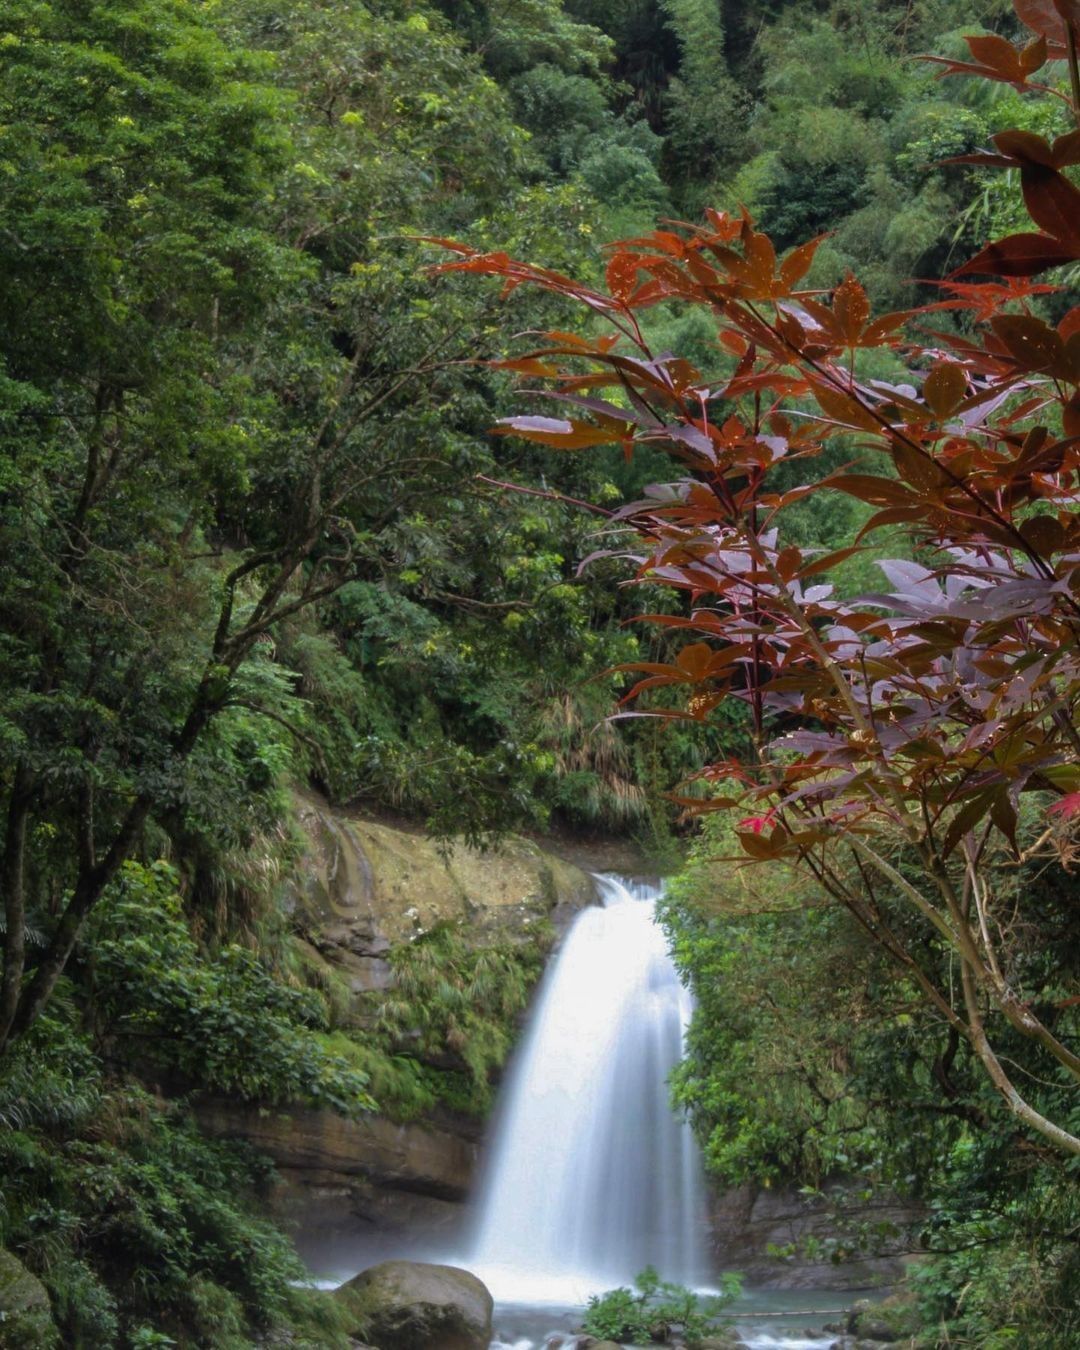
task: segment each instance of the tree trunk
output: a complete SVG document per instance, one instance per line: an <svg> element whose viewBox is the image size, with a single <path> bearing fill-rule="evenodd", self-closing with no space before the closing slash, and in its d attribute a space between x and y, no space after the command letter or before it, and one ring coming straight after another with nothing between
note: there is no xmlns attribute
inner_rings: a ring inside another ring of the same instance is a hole
<svg viewBox="0 0 1080 1350"><path fill-rule="evenodd" d="M14 775L5 834L3 862L0 878L4 894L5 930L3 973L0 989L0 1052L7 1042L16 1017L25 965L25 841L33 780L26 762L19 762Z"/></svg>

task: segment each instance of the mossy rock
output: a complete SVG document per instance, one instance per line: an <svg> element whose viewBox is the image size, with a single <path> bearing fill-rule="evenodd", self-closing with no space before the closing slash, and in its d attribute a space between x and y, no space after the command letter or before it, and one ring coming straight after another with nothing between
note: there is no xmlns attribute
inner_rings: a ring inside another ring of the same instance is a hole
<svg viewBox="0 0 1080 1350"><path fill-rule="evenodd" d="M406 941L444 922L467 921L479 944L508 935L525 938L541 919L566 917L595 900L595 880L578 867L541 849L532 839L509 837L496 849L483 853L459 843L447 850L419 829L394 828L380 821L334 810L315 795L297 795L298 818L307 840L307 854L292 899L314 932L361 955L381 956L383 947Z"/></svg>
<svg viewBox="0 0 1080 1350"><path fill-rule="evenodd" d="M61 1344L59 1334L52 1317L50 1302L45 1286L12 1254L0 1247L0 1350L58 1350Z"/></svg>
<svg viewBox="0 0 1080 1350"><path fill-rule="evenodd" d="M372 1340L382 1350L487 1350L492 1334L493 1299L482 1282L468 1271L449 1266L390 1260L360 1273L335 1292L335 1296L352 1316L351 1334Z"/></svg>

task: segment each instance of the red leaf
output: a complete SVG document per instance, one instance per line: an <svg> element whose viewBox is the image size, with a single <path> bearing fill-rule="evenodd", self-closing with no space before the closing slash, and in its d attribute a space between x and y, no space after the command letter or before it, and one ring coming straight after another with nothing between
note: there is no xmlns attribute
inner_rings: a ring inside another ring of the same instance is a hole
<svg viewBox="0 0 1080 1350"><path fill-rule="evenodd" d="M780 264L779 278L786 292L790 292L805 275L810 267L817 249L827 236L823 234L793 249Z"/></svg>
<svg viewBox="0 0 1080 1350"><path fill-rule="evenodd" d="M843 340L848 345L857 345L865 327L870 314L870 306L864 289L854 276L849 272L844 281L835 289L833 297L833 311L838 329Z"/></svg>
<svg viewBox="0 0 1080 1350"><path fill-rule="evenodd" d="M678 668L693 680L699 681L709 674L714 653L712 648L706 643L694 643L680 650L676 658Z"/></svg>
<svg viewBox="0 0 1080 1350"><path fill-rule="evenodd" d="M1015 852L1017 850L1016 831L1018 821L1016 809L1008 793L1007 788L1002 788L997 791L992 801L990 814L994 824L1006 838Z"/></svg>
<svg viewBox="0 0 1080 1350"><path fill-rule="evenodd" d="M835 551L816 559L799 574L803 581L828 570L856 554L862 552L862 547L858 545L852 545Z"/></svg>
<svg viewBox="0 0 1080 1350"><path fill-rule="evenodd" d="M770 810L762 816L744 818L737 823L737 830L746 831L759 836L765 828L772 826L776 814L774 810Z"/></svg>
<svg viewBox="0 0 1080 1350"><path fill-rule="evenodd" d="M1036 373L1059 373L1065 357L1065 345L1057 332L1041 320L1029 315L998 315L990 321L995 334L1005 345L1021 370Z"/></svg>
<svg viewBox="0 0 1080 1350"><path fill-rule="evenodd" d="M929 55L922 55L918 59L943 66L937 78L942 78L956 74L965 74L1008 83L1021 90L1032 88L1027 82L1026 72L1017 59L1017 71L1004 71L996 67L971 62L967 62ZM964 162L962 158L944 162Z"/></svg>
<svg viewBox="0 0 1080 1350"><path fill-rule="evenodd" d="M619 439L619 434L613 429L602 429L585 422L543 417L527 416L503 419L491 430L493 434L518 435L528 440L558 449L578 449L596 445L608 444ZM625 429L628 435L631 429L628 423Z"/></svg>
<svg viewBox="0 0 1080 1350"><path fill-rule="evenodd" d="M923 385L923 397L936 419L940 421L951 415L958 407L966 395L968 384L967 372L958 363L942 361L934 365L928 375Z"/></svg>
<svg viewBox="0 0 1080 1350"><path fill-rule="evenodd" d="M1058 815L1064 820L1068 820L1080 812L1080 792L1073 792L1066 795L1047 809L1047 815Z"/></svg>
<svg viewBox="0 0 1080 1350"><path fill-rule="evenodd" d="M1080 257L1080 246L1074 247L1046 234L1018 233L989 244L967 263L953 273L954 277L976 274L1023 277L1035 275L1050 268L1064 265Z"/></svg>
<svg viewBox="0 0 1080 1350"><path fill-rule="evenodd" d="M1053 167L1060 168L1080 163L1080 128L1058 137L1052 145Z"/></svg>
<svg viewBox="0 0 1080 1350"><path fill-rule="evenodd" d="M1025 204L1033 221L1045 231L1072 247L1080 249L1080 191L1058 171L1038 165L1025 165L1021 171L1021 183Z"/></svg>
<svg viewBox="0 0 1080 1350"><path fill-rule="evenodd" d="M1044 138L1026 131L1012 129L993 135L991 139L999 151L1013 159L1020 165L1029 163L1049 168L1053 167L1054 157L1052 148Z"/></svg>
<svg viewBox="0 0 1080 1350"><path fill-rule="evenodd" d="M1026 73L1030 74L1041 68L1046 63L1048 56L1048 42L1044 36L1039 35L1026 45L1020 53L1020 60L1021 66Z"/></svg>
<svg viewBox="0 0 1080 1350"><path fill-rule="evenodd" d="M947 857L966 834L976 827L989 811L994 794L993 790L975 796L965 804L953 819L945 836L942 852Z"/></svg>
<svg viewBox="0 0 1080 1350"><path fill-rule="evenodd" d="M883 315L871 322L864 331L860 345L866 347L881 345L887 341L912 315L913 311L898 311Z"/></svg>
<svg viewBox="0 0 1080 1350"><path fill-rule="evenodd" d="M606 271L607 284L612 296L624 304L635 289L639 261L636 255L628 253L616 253L608 263Z"/></svg>
<svg viewBox="0 0 1080 1350"><path fill-rule="evenodd" d="M850 429L877 431L881 429L880 424L858 400L826 383L815 381L812 385L812 393L826 416L841 426Z"/></svg>
<svg viewBox="0 0 1080 1350"><path fill-rule="evenodd" d="M1080 33L1080 0L1052 0L1055 9L1061 17L1064 24L1071 26L1075 33Z"/></svg>
<svg viewBox="0 0 1080 1350"><path fill-rule="evenodd" d="M1073 394L1063 410L1063 426L1067 436L1074 437L1080 437L1080 391Z"/></svg>
<svg viewBox="0 0 1080 1350"><path fill-rule="evenodd" d="M869 504L881 506L908 506L916 501L910 490L892 479L860 474L839 474L824 480L828 485Z"/></svg>
<svg viewBox="0 0 1080 1350"><path fill-rule="evenodd" d="M1062 550L1067 542L1066 530L1054 516L1038 515L1027 520L1019 527L1024 539L1035 552L1045 559Z"/></svg>
<svg viewBox="0 0 1080 1350"><path fill-rule="evenodd" d="M1017 49L1004 38L993 34L968 36L964 39L976 61L1008 80L1021 83L1027 78Z"/></svg>
<svg viewBox="0 0 1080 1350"><path fill-rule="evenodd" d="M1064 48L1066 41L1065 23L1053 0L1014 0L1014 9L1021 22L1034 32L1043 36L1052 44L1059 48Z"/></svg>

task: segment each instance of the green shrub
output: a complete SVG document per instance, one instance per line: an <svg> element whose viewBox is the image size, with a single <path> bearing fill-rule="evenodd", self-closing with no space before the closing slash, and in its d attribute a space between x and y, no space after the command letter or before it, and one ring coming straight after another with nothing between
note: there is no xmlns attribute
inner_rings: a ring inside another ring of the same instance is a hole
<svg viewBox="0 0 1080 1350"><path fill-rule="evenodd" d="M179 1070L192 1081L247 1099L306 1102L351 1114L374 1107L364 1074L329 1052L316 1033L327 1028L327 1008L317 991L291 987L277 980L255 952L237 944L228 944L212 957L200 950L184 917L173 870L163 861L146 866L131 862L124 866L119 883L105 896L86 931L87 944L92 950L92 988L99 1024L110 1037L135 1037L151 1061Z"/></svg>
<svg viewBox="0 0 1080 1350"><path fill-rule="evenodd" d="M183 1103L165 1104L134 1083L108 1074L85 1036L56 1018L54 1009L6 1058L0 1071L0 1120L18 1120L19 1128L0 1129L0 1245L10 1249L45 1284L64 1344L84 1350L108 1350L119 1345L205 1347L209 1350L242 1350L259 1330L277 1328L302 1336L296 1344L329 1347L345 1344L328 1298L296 1285L306 1274L288 1239L259 1215L259 1196L271 1171L268 1163L248 1148L201 1137Z"/></svg>
<svg viewBox="0 0 1080 1350"><path fill-rule="evenodd" d="M519 1019L542 968L550 942L550 927L537 923L528 942L498 941L479 947L469 941L462 924L442 923L414 941L397 946L389 955L397 979L392 994L381 999L377 1013L376 1048L390 1059L395 1082L382 1079L391 1089L389 1107L419 1105L428 1094L472 1115L485 1116L493 1101L492 1079L505 1062L515 1041ZM405 1060L412 1060L417 1067L406 1069ZM371 1067L373 1086L379 1071Z"/></svg>
<svg viewBox="0 0 1080 1350"><path fill-rule="evenodd" d="M582 1325L585 1332L598 1338L639 1343L652 1342L667 1343L676 1337L687 1346L694 1347L714 1328L720 1310L737 1297L741 1289L741 1277L731 1274L722 1275L720 1293L706 1298L683 1286L661 1280L654 1267L648 1267L635 1278L635 1292L623 1286L590 1298Z"/></svg>

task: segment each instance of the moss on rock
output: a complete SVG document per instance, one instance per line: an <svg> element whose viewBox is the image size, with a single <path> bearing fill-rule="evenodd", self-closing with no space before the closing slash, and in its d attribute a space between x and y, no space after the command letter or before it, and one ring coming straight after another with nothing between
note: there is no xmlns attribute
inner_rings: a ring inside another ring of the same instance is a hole
<svg viewBox="0 0 1080 1350"><path fill-rule="evenodd" d="M52 1350L60 1345L60 1337L52 1317L50 1302L45 1286L9 1251L0 1247L0 1349L5 1350Z"/></svg>

